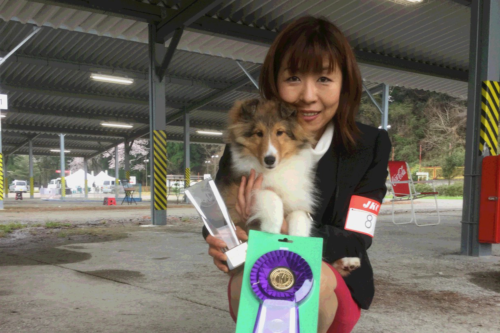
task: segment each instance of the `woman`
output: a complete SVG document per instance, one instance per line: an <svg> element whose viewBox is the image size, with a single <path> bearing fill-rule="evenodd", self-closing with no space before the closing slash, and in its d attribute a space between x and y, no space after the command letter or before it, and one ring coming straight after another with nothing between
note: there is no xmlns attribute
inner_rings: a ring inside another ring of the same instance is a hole
<svg viewBox="0 0 500 333"><path fill-rule="evenodd" d="M303 17L293 22L280 32L270 48L263 65L260 80L261 95L267 99L275 98L294 105L299 111L298 118L305 129L313 133L318 142L313 149L319 158L316 173L316 182L321 194L322 202L313 216L318 226L313 235L324 238L323 258L320 287L320 300L318 332L350 332L360 317L360 309L368 309L374 296L373 272L366 252L372 242L372 236L345 229L347 214L352 195L360 196L381 203L386 191L387 166L391 145L386 131L356 123L354 119L359 106L362 92L361 76L353 53L348 42L341 32L330 22L312 17ZM247 180L243 176L238 197L237 211L246 221L251 210L251 192L260 189L263 177L252 172ZM224 272L229 271L223 262L227 257L219 250L226 244L204 232L214 264ZM234 320L237 315L242 276L241 272L231 278L228 288L231 314ZM344 278L330 264L343 257L359 257L362 265ZM221 177L229 166L230 152L226 146L217 177ZM247 234L240 228L237 233L241 240L247 240ZM287 233L287 224L284 220L282 233Z"/></svg>

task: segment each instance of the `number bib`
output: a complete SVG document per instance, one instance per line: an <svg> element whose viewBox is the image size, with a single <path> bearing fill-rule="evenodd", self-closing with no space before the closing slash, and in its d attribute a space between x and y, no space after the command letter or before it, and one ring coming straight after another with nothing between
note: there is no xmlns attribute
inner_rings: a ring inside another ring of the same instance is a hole
<svg viewBox="0 0 500 333"><path fill-rule="evenodd" d="M345 230L349 230L368 235L373 238L376 224L377 217L380 209L381 204L374 200L365 197L353 195L350 202L348 213L345 225Z"/></svg>

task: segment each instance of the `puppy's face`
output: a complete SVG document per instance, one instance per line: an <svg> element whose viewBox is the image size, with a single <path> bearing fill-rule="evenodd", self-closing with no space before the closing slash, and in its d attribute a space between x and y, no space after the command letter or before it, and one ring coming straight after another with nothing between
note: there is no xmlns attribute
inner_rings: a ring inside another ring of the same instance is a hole
<svg viewBox="0 0 500 333"><path fill-rule="evenodd" d="M235 144L239 147L243 155L251 155L255 157L263 167L270 169L275 168L281 162L287 158L294 155L301 149L307 145L313 143L312 136L307 134L300 125L297 119L297 111L293 107L277 101L265 101L257 99L254 99L236 103L229 113L230 123L229 128L228 142Z"/></svg>

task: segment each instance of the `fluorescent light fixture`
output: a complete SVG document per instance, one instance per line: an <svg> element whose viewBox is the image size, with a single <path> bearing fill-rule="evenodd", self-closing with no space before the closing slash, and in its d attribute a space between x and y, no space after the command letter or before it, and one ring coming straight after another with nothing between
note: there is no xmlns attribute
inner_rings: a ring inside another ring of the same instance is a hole
<svg viewBox="0 0 500 333"><path fill-rule="evenodd" d="M97 74L91 73L90 78L96 81L120 84L127 85L133 84L134 80L130 78L120 77L107 75Z"/></svg>
<svg viewBox="0 0 500 333"><path fill-rule="evenodd" d="M405 0L412 3L416 3L423 2L423 0Z"/></svg>
<svg viewBox="0 0 500 333"><path fill-rule="evenodd" d="M201 131L197 130L199 131L195 131L200 134L215 135L220 135L224 134L222 132L208 131Z"/></svg>
<svg viewBox="0 0 500 333"><path fill-rule="evenodd" d="M61 152L61 150L59 149L52 149L49 151L54 152ZM64 150L65 153L70 153L70 151L68 150Z"/></svg>
<svg viewBox="0 0 500 333"><path fill-rule="evenodd" d="M7 116L4 114L0 114L0 118L4 118Z"/></svg>
<svg viewBox="0 0 500 333"><path fill-rule="evenodd" d="M132 128L133 126L134 125L119 123L101 123L102 126L108 127L125 128Z"/></svg>

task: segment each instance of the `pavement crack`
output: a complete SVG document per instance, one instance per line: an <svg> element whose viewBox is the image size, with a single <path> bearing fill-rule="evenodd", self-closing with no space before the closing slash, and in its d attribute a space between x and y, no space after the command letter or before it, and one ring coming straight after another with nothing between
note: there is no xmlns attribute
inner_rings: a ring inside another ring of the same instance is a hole
<svg viewBox="0 0 500 333"><path fill-rule="evenodd" d="M211 308L217 310L222 311L228 313L229 311L225 309L219 308L212 305L209 305L204 303L193 301L193 300L182 297L176 296L174 295L175 298L182 300L199 305L200 305Z"/></svg>

